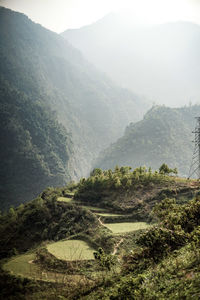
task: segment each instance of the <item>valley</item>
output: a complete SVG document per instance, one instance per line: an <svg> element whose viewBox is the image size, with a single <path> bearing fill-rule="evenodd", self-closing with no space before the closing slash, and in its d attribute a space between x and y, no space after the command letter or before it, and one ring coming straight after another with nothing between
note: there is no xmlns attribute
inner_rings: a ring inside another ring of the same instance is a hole
<svg viewBox="0 0 200 300"><path fill-rule="evenodd" d="M179 300L200 299L200 146L199 63L200 31L199 22L178 21L162 24L136 25L135 20L121 19L117 13L108 14L98 21L96 13L100 14L105 1L99 1L92 24L59 33L51 30L58 21L63 25L72 22L70 14L81 23L85 13L93 15L95 0L89 7L86 0L83 4L67 1L52 1L28 2L8 0L4 3L15 10L0 6L0 292L0 299L5 300ZM158 13L158 5L153 9L152 1L140 2L143 14L149 6L148 14ZM139 1L129 1L135 13L139 13ZM173 0L173 9L159 12L166 14L180 8L182 4L176 5Z"/></svg>
<svg viewBox="0 0 200 300"><path fill-rule="evenodd" d="M97 158L99 152L122 135L127 124L133 120L139 120L149 105L139 96L115 84L106 76L89 63L78 50L72 47L63 37L33 22L25 15L0 7L0 104L1 108L0 117L1 123L0 148L0 176L1 180L0 191L1 198L0 207L4 210L8 209L11 205L15 206L25 201L33 199L47 186L61 186L72 180L77 180L83 176L87 176L91 170L93 161Z"/></svg>

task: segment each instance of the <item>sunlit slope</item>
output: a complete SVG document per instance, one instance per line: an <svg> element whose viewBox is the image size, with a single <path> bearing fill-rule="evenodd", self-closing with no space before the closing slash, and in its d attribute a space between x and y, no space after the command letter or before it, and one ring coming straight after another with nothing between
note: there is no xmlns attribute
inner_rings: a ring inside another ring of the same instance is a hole
<svg viewBox="0 0 200 300"><path fill-rule="evenodd" d="M194 144L192 143L193 137L192 131L194 130L195 124L195 117L200 115L200 106L196 106L186 107L177 109L173 109L164 107L153 107L145 116L143 120L134 124L130 124L126 129L123 137L118 140L102 153L96 164L96 166L106 169L115 167L117 165L127 165L134 166L143 165L150 166L154 169L158 169L160 165L164 162L170 165L178 168L180 174L187 176L188 174L192 156Z"/></svg>
<svg viewBox="0 0 200 300"><path fill-rule="evenodd" d="M59 121L71 132L75 146L74 155L71 159L72 170L73 168L72 176L76 177L84 175L90 170L90 165L92 160L100 150L121 135L125 126L133 119L138 121L145 109L141 99L126 90L117 87L103 74L99 72L83 57L81 53L70 45L63 37L44 28L38 24L34 23L24 15L2 8L0 8L0 38L1 42L0 55L0 75L14 87L30 96L31 101L39 101L46 105L49 105L53 111L57 112Z"/></svg>

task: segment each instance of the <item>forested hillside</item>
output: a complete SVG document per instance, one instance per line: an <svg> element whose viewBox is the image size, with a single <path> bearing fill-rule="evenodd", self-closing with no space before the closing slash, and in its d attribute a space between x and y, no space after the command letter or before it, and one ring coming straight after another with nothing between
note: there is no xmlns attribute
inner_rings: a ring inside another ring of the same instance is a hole
<svg viewBox="0 0 200 300"><path fill-rule="evenodd" d="M86 56L88 60L94 64L119 84L132 90L140 94L145 95L154 102L171 106L180 106L186 103L199 101L200 91L198 79L200 75L199 69L200 29L199 25L187 22L177 22L147 26L136 24L134 26L134 20L129 20L128 14L122 15L115 13L111 13L94 23L77 29L69 29L61 34Z"/></svg>
<svg viewBox="0 0 200 300"><path fill-rule="evenodd" d="M34 23L25 15L0 7L0 50L1 102L3 118L1 122L1 165L0 176L4 179L1 189L1 196L8 204L15 204L33 197L47 185L59 185L70 178L75 179L88 173L91 167L91 163L96 157L100 150L107 146L123 133L123 128L132 120L138 120L142 115L146 106L142 100L128 91L117 87L108 79L85 60L81 54L76 50L62 37ZM22 145L26 149L21 151ZM8 138L12 133L12 139Z"/></svg>
<svg viewBox="0 0 200 300"><path fill-rule="evenodd" d="M0 182L1 208L5 209L11 205L15 205L20 203L27 199L31 199L47 186L65 184L67 180L71 180L70 171L69 159L73 152L73 147L70 136L66 129L56 121L55 116L48 107L44 107L36 98L33 102L31 97L10 86L9 83L0 78L0 129Z"/></svg>
<svg viewBox="0 0 200 300"><path fill-rule="evenodd" d="M136 123L131 123L126 129L123 137L119 139L101 154L95 165L104 169L113 168L117 165L129 165L135 168L138 164L144 166L150 166L154 169L158 169L162 162L166 162L170 166L174 166L178 168L180 174L188 176L194 146L192 142L193 138L192 132L195 126L195 117L199 115L200 111L200 106L196 105L195 106L185 107L176 109L164 107L155 106L145 115L143 120Z"/></svg>

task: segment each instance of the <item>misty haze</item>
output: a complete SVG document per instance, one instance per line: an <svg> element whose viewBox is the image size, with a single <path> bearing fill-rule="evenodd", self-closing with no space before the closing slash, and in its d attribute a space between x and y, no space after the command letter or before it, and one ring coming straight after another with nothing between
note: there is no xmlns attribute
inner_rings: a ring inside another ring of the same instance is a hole
<svg viewBox="0 0 200 300"><path fill-rule="evenodd" d="M200 3L194 0L101 0L64 0L52 1L0 0L0 206L0 299L67 299L71 300L80 299L131 300L138 299L200 299L200 72Z"/></svg>

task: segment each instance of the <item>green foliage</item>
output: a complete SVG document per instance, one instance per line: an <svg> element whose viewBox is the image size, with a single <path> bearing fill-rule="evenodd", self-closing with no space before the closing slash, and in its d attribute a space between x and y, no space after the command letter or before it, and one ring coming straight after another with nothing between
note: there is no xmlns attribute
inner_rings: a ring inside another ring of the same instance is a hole
<svg viewBox="0 0 200 300"><path fill-rule="evenodd" d="M120 167L116 166L114 171L110 170L106 170L104 171L100 169L94 169L91 174L91 176L86 179L84 178L80 180L77 191L75 195L75 199L87 200L89 202L101 202L103 197L113 191L126 190L132 190L140 185L148 185L151 183L159 183L171 180L173 180L168 177L164 177L163 173L159 174L155 171L154 174L151 170L147 171L146 167L140 167L135 169L131 172L131 167Z"/></svg>
<svg viewBox="0 0 200 300"><path fill-rule="evenodd" d="M15 206L24 201L33 199L47 186L59 186L70 180L80 178L91 170L91 166L99 151L122 134L125 126L134 117L138 118L140 100L128 91L118 88L86 61L80 53L70 45L61 36L34 23L24 15L0 6L0 37L1 43L0 54L0 180L1 207L6 210L11 205Z"/></svg>
<svg viewBox="0 0 200 300"><path fill-rule="evenodd" d="M25 94L11 87L7 82L3 81L0 76L0 97L1 101L0 106L1 107L0 114L0 159L1 163L0 172L1 184L0 188L1 200L1 206L3 209L8 208L11 204L16 205L25 200L32 199L43 189L48 185L57 185L64 184L66 180L70 178L69 170L67 168L70 154L72 150L72 142L69 135L62 125L59 124L51 110L44 106L38 101L33 101Z"/></svg>
<svg viewBox="0 0 200 300"><path fill-rule="evenodd" d="M93 253L95 259L102 268L107 270L110 271L113 265L114 266L116 263L116 258L115 256L110 254L106 254L102 248L99 248L98 251Z"/></svg>
<svg viewBox="0 0 200 300"><path fill-rule="evenodd" d="M171 169L167 166L168 165L164 163L164 164L161 165L159 169L159 173L166 175L169 175L171 173L177 174L178 173L177 168L173 169Z"/></svg>
<svg viewBox="0 0 200 300"><path fill-rule="evenodd" d="M147 248L146 254L150 258L157 261L169 252L181 247L182 246L187 242L188 238L187 234L184 231L180 230L168 230L170 229L155 226L155 227L140 235L140 236L137 241L138 244L143 247Z"/></svg>
<svg viewBox="0 0 200 300"><path fill-rule="evenodd" d="M197 217L199 213L199 195L195 199L184 205L177 205L174 199L167 199L156 205L154 212L161 221L158 225L151 228L147 231L141 234L137 240L140 247L133 249L132 253L128 254L124 257L123 273L118 278L104 293L106 299L120 300L125 299L191 299L191 298L198 299L200 291L199 283L200 277L200 238L199 221ZM92 299L98 299L98 293L96 293ZM193 229L191 226L193 223Z"/></svg>
<svg viewBox="0 0 200 300"><path fill-rule="evenodd" d="M174 199L167 199L156 205L154 209L154 213L159 217L162 222L162 226L172 230L179 228L184 231L188 233L192 232L195 228L195 227L200 225L200 205L199 196L197 195L194 199L187 203L183 205L180 205L176 204Z"/></svg>
<svg viewBox="0 0 200 300"><path fill-rule="evenodd" d="M41 196L21 207L12 210L12 217L9 212L7 215L1 217L0 222L0 233L2 246L0 249L0 256L5 257L13 254L13 248L20 252L25 251L40 243L41 241L50 240L56 241L81 232L87 233L88 231L93 230L98 226L98 222L96 216L89 211L72 204L60 202L56 200L56 190L48 189L43 192ZM61 191L57 192L58 195Z"/></svg>
<svg viewBox="0 0 200 300"><path fill-rule="evenodd" d="M191 162L192 153L193 149L191 141L192 137L192 131L195 126L195 116L200 114L200 105L194 105L194 106L178 108L170 108L163 106L154 106L149 110L141 121L132 123L127 127L123 136L102 152L95 164L95 166L103 169L114 168L116 164L125 165L130 165L135 168L139 165L146 165L151 166L154 170L159 169L160 165L164 162L168 165L176 166L178 169L181 175L188 176L188 167ZM172 170L176 174L176 168ZM167 170L167 175L169 170Z"/></svg>
<svg viewBox="0 0 200 300"><path fill-rule="evenodd" d="M35 200L16 209L11 209L10 216L1 216L1 239L12 255L25 249L26 236L35 241L40 241L51 238L56 241L61 238L63 233L67 236L74 234L74 239L87 241L91 247L99 250L94 253L96 263L91 269L98 271L93 278L93 286L88 282L84 289L77 287L77 294L79 291L79 297L85 296L89 299L111 299L115 300L130 299L180 299L189 299L194 295L199 295L200 253L200 201L198 193L194 199L184 204L178 204L175 199L167 198L157 203L153 211L157 219L158 224L141 233L137 232L117 237L123 239L123 244L119 250L119 256L122 260L122 271L118 270L120 266L116 255L110 254L117 242L104 226L100 226L96 217L87 211L70 204L60 203L56 199L68 191L68 187L55 189L49 187ZM93 275L88 269L92 265L84 264L68 265L69 261L62 261L52 255L43 247L37 254L37 262L44 268L51 272L57 271L68 274L84 274ZM111 182L114 175L123 173L119 179L124 184L124 178L135 175L139 183L146 183L147 178L153 178L154 184L158 182L174 184L175 178L171 179L164 175L151 171L147 172L146 168L138 168L132 172L128 169L116 167L114 171L105 171L93 176L92 187L97 177L102 178L106 175ZM21 268L16 264L19 258L24 260L23 256L18 256L9 262L14 264L14 268ZM60 242L51 245L58 246L64 255L65 251ZM31 273L26 259L25 271ZM9 238L12 243L12 248L6 244ZM20 227L23 223L23 242ZM120 191L124 187L118 188L113 186L114 190ZM74 295L71 289L67 297ZM87 179L83 179L80 184L84 185ZM16 240L21 243L21 247L17 246ZM59 274L57 280L62 280ZM129 246L133 247L131 252ZM13 235L11 229L14 228ZM34 243L30 243L31 248ZM102 273L99 277L98 272Z"/></svg>
<svg viewBox="0 0 200 300"><path fill-rule="evenodd" d="M143 167L139 167L133 170L128 166L116 166L114 170L109 169L109 170L94 169L88 178L82 178L77 185L75 194L74 195L74 200L79 201L79 203L87 203L87 205L93 205L111 209L116 212L128 214L134 221L150 221L152 218L151 211L152 207L157 200L161 200L167 196L165 195L178 197L182 192L183 186L185 192L188 188L188 193L195 193L191 190L189 181L178 182L176 178L171 176L168 176L162 173L154 172L149 168Z"/></svg>

